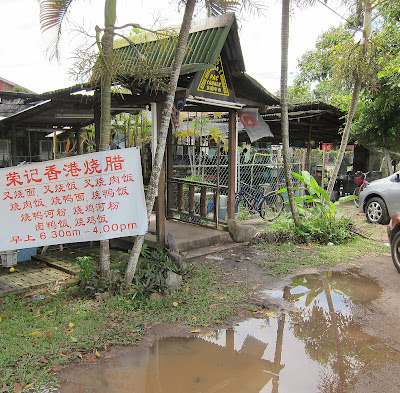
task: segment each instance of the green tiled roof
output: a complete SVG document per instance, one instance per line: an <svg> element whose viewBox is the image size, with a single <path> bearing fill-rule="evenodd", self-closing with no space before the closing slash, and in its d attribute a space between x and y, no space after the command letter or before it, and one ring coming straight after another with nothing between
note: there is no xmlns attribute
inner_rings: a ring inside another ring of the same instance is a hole
<svg viewBox="0 0 400 393"><path fill-rule="evenodd" d="M210 18L204 21L194 23L189 35L187 48L182 67L181 74L187 74L210 68L214 66L219 56L233 24L236 20L234 14L225 14L218 17ZM129 39L134 42L137 50L133 49L125 39L115 40L114 47L118 54L118 61L124 64L124 73L128 74L137 72L140 65L139 53L145 57L146 65L158 74L163 74L168 72L172 68L177 40L177 33L180 29L173 29L174 34L167 37L163 34L146 33L130 36Z"/></svg>

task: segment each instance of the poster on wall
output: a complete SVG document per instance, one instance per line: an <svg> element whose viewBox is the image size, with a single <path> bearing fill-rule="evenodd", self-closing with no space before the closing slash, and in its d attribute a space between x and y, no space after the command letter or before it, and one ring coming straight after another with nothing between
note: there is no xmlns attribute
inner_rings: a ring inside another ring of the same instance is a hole
<svg viewBox="0 0 400 393"><path fill-rule="evenodd" d="M0 230L0 251L12 250L56 244L101 240L129 236L144 235L148 229L139 147L112 150L31 164L0 169L0 204L2 223Z"/></svg>

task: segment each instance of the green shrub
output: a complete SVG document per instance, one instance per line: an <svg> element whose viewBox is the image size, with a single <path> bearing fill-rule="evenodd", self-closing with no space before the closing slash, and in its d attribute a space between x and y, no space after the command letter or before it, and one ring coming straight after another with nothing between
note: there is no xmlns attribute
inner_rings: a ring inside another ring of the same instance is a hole
<svg viewBox="0 0 400 393"><path fill-rule="evenodd" d="M310 213L314 216L324 216L329 220L334 219L336 212L336 207L340 204L354 199L357 197L353 195L339 198L337 202L332 202L326 190L322 188L308 171L302 171L301 175L294 172L291 172L295 178L304 183L304 187L293 187L293 190L303 190L305 196L295 197L297 206L301 211ZM282 188L277 193L287 192L287 188ZM284 202L288 204L289 200ZM304 217L308 217L306 213Z"/></svg>
<svg viewBox="0 0 400 393"><path fill-rule="evenodd" d="M274 233L274 238L277 243L284 243L291 242L297 244L301 244L314 243L324 245L329 243L342 244L352 240L356 236L352 230L352 221L346 218L337 219L327 218L322 215L318 216L311 216L306 220L302 220L299 227L295 226L293 221L291 220L275 222L270 230Z"/></svg>
<svg viewBox="0 0 400 393"><path fill-rule="evenodd" d="M107 290L109 284L105 280L100 277L100 272L98 263L90 256L85 256L81 257L77 257L74 265L78 267L77 277L81 280L81 287L86 294L93 297L95 293L99 292L103 292Z"/></svg>
<svg viewBox="0 0 400 393"><path fill-rule="evenodd" d="M144 243L138 262L132 285L132 289L135 297L146 298L153 292L166 293L167 291L166 281L168 270L180 274L182 274L178 266L171 260L163 249L150 249ZM111 276L109 280L101 279L98 262L89 256L78 257L75 263L79 268L77 275L81 281L81 288L86 295L93 298L97 292L108 292L112 294L122 293L125 288L124 277L124 273L127 267L130 256L130 252L127 253L119 251L116 258L113 259L110 266Z"/></svg>
<svg viewBox="0 0 400 393"><path fill-rule="evenodd" d="M305 195L296 197L296 203L300 211L301 222L297 228L292 220L276 222L272 230L274 234L275 241L279 243L292 242L299 244L304 243L315 243L324 245L329 243L340 244L348 242L354 238L351 220L345 218L335 219L337 205L356 198L352 195L340 198L337 202L332 202L326 192L307 171L302 171L301 175L294 172L291 173L294 177L304 183L304 187L294 187L294 190L299 190L303 191ZM286 188L278 190L278 193L287 192Z"/></svg>
<svg viewBox="0 0 400 393"><path fill-rule="evenodd" d="M132 288L136 297L147 298L152 293L157 292L163 294L167 292L166 280L168 271L171 271L178 274L182 273L177 265L170 259L165 250L160 248L154 249L150 249L144 244L136 269L135 275L133 279ZM128 263L130 253L119 252L118 259L113 265L113 268L119 271L124 272Z"/></svg>

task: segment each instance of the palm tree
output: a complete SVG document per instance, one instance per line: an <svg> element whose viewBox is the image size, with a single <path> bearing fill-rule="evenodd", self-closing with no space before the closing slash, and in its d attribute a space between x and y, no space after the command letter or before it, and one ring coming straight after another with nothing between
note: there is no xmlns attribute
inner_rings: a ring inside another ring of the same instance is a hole
<svg viewBox="0 0 400 393"><path fill-rule="evenodd" d="M147 214L149 218L153 207L157 192L158 181L161 171L165 149L165 143L177 84L188 38L196 0L187 0L183 19L176 49L174 62L170 77L168 91L163 109L159 134L159 142L155 154L152 172L148 188L146 202ZM102 114L101 129L101 148L109 148L109 141L111 97L111 73L108 66L108 62L112 54L113 48L114 26L116 18L116 0L105 0L105 29L99 50L104 67L101 79L101 88L102 92L101 99ZM61 25L67 14L73 0L41 0L41 22L42 30L56 29L57 37L54 43L58 44L61 34ZM125 274L125 280L127 284L132 283L138 260L144 241L144 236L137 236L135 240ZM109 276L109 251L108 242L103 242L101 246L100 268L103 276ZM59 49L56 44L56 51Z"/></svg>
<svg viewBox="0 0 400 393"><path fill-rule="evenodd" d="M362 38L358 43L343 45L344 51L339 51L336 47L338 69L337 78L346 78L353 81L353 89L351 102L347 117L346 124L342 134L342 138L338 156L327 189L328 195L332 194L333 188L342 162L349 137L352 122L356 109L358 100L363 84L371 73L371 70L366 70L368 52L369 46L369 40L372 29L372 13L379 6L391 3L387 0L380 1L376 0L343 0L342 4L349 5L353 5L357 11L362 10L363 14ZM289 199L294 221L296 225L300 224L297 208L295 206L293 189L290 185L291 179L287 153L289 144L288 134L287 105L287 52L287 42L285 37L288 32L288 25L290 0L282 0L282 54L281 97L282 119L282 132L283 154ZM315 0L309 0L308 3L313 4Z"/></svg>
<svg viewBox="0 0 400 393"><path fill-rule="evenodd" d="M116 0L105 0L105 8L104 12L105 18L105 28L101 44L102 54L101 59L105 69L101 79L101 112L100 135L100 141L99 150L102 151L110 150L110 135L111 113L111 94L112 76L108 64L110 64L113 54L114 27L116 19ZM109 277L110 273L110 259L109 240L100 240L100 259L99 263L102 277Z"/></svg>
<svg viewBox="0 0 400 393"><path fill-rule="evenodd" d="M335 184L338 172L344 156L350 133L352 122L356 109L365 74L363 70L366 63L366 59L368 48L368 43L372 30L372 12L378 5L384 3L376 0L357 0L354 2L358 9L363 9L363 16L362 37L360 41L354 45L349 46L348 57L343 60L348 63L343 68L352 70L346 75L349 76L353 79L353 89L350 107L348 112L346 124L342 134L341 144L336 162L327 189L328 195L331 195Z"/></svg>
<svg viewBox="0 0 400 393"><path fill-rule="evenodd" d="M105 0L105 10L104 8L105 24L104 33L100 44L98 43L103 70L101 81L101 114L100 137L100 151L110 150L110 134L111 112L111 88L112 78L109 66L113 53L114 27L116 19L116 0ZM64 19L68 16L69 10L73 0L41 0L40 7L40 18L42 31L56 31L56 37L54 41L54 56L59 57L58 45L60 41L61 33L61 28ZM102 277L109 277L110 273L110 261L109 240L102 240L100 243L100 259L99 263ZM100 30L96 28L97 38Z"/></svg>
<svg viewBox="0 0 400 393"><path fill-rule="evenodd" d="M289 132L288 109L287 91L288 67L288 53L289 31L289 22L290 0L282 0L282 8L281 53L281 97L280 101L281 105L281 124L282 146L284 169L285 173L288 196L293 219L295 225L300 226L300 218L295 198L290 165L289 152Z"/></svg>

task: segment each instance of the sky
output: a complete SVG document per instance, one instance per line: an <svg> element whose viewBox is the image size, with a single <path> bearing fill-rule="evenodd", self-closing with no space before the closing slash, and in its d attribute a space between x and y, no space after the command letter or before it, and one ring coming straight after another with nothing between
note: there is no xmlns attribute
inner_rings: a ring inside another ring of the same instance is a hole
<svg viewBox="0 0 400 393"><path fill-rule="evenodd" d="M41 93L71 86L76 83L69 73L72 63L73 52L81 43L82 37L72 26L84 26L88 32L93 33L95 25L104 26L104 0L79 0L72 6L69 21L63 35L61 58L60 62L49 60L46 54L46 40L40 30L39 13L39 0L0 0L0 76L37 93ZM280 51L281 7L278 1L265 1L268 7L261 16L252 15L240 22L240 41L247 73L257 80L271 93L275 93L280 87ZM289 63L289 85L297 71L297 59L306 51L314 48L317 37L332 26L337 26L342 20L334 12L317 2L314 7L303 10L295 9L290 22ZM118 0L117 25L121 26L127 23L137 23L148 28L154 27L155 21L164 26L179 25L184 12L178 9L176 0ZM197 10L195 18L202 19L204 14L201 10ZM335 7L339 13L344 13Z"/></svg>

